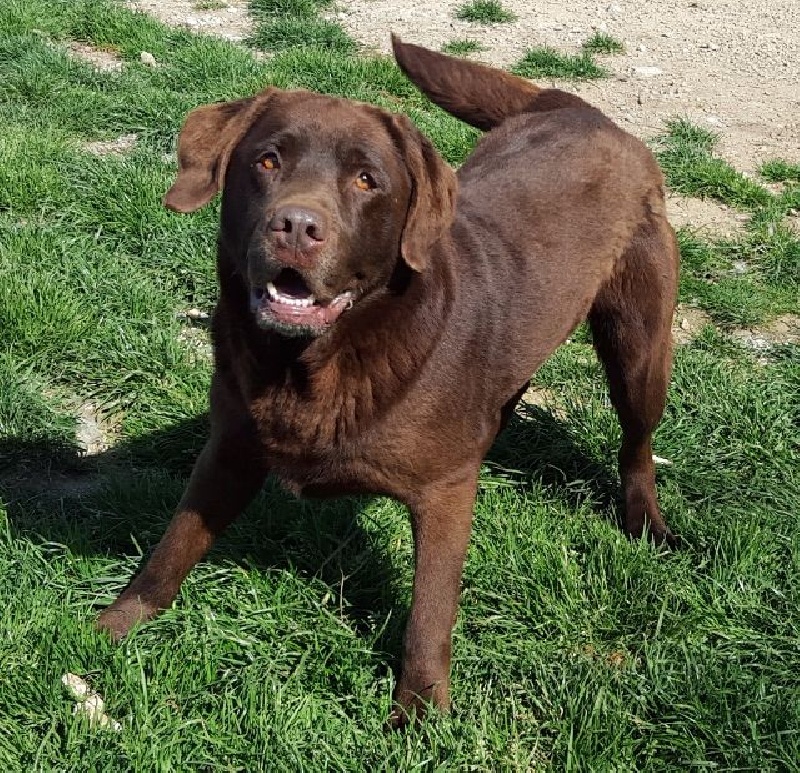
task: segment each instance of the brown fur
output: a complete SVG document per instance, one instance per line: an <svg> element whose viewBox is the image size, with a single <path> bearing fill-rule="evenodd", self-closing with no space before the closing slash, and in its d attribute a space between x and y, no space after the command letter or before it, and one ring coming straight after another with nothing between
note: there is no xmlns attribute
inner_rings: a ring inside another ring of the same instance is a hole
<svg viewBox="0 0 800 773"><path fill-rule="evenodd" d="M203 107L191 113L181 134L179 177L164 201L181 212L198 208L224 188L218 263L220 296L213 322L216 364L211 396L212 431L174 518L145 569L98 621L117 638L171 603L187 573L259 489L269 471L299 495L381 492L404 502L410 509L415 539L416 573L396 700L398 725L427 700L444 709L449 705L450 643L481 460L536 369L587 315L623 430L620 470L626 505L626 531L637 537L647 527L657 541L673 542L657 505L650 439L663 410L671 359L670 324L676 291L679 254L665 214L661 174L648 149L579 98L394 40L399 65L427 95L454 114L488 131L456 177L408 120L370 106L308 93L270 90L249 100ZM349 291L354 304L327 328L296 337L257 325L249 304L253 291L286 269L290 260L321 304ZM288 201L326 219L326 236L311 253L279 251L267 225L277 206ZM271 142L281 150L281 171L263 172L257 161ZM361 168L371 169L379 183L366 194L351 184Z"/></svg>

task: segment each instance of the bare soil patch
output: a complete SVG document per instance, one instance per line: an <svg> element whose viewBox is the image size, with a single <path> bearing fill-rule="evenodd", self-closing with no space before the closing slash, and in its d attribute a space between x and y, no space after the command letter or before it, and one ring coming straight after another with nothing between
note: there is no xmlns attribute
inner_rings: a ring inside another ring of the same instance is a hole
<svg viewBox="0 0 800 773"><path fill-rule="evenodd" d="M83 456L95 456L104 452L113 446L116 433L116 428L99 410L95 404L88 402L80 405L77 412L77 418L76 437Z"/></svg>
<svg viewBox="0 0 800 773"><path fill-rule="evenodd" d="M116 52L106 49L99 49L84 43L74 41L69 43L67 51L69 56L92 65L96 70L112 72L122 70L124 64Z"/></svg>
<svg viewBox="0 0 800 773"><path fill-rule="evenodd" d="M711 200L686 197L675 194L668 194L666 203L668 217L674 228L688 227L711 237L734 237L741 233L750 216L739 212L721 203Z"/></svg>
<svg viewBox="0 0 800 773"><path fill-rule="evenodd" d="M793 314L785 314L777 317L764 325L738 329L731 331L731 337L749 349L756 351L767 351L773 347L788 344L800 344L800 316Z"/></svg>
<svg viewBox="0 0 800 773"><path fill-rule="evenodd" d="M248 11L247 0L225 0L224 7L204 9L203 4L192 0L130 0L125 4L131 9L150 14L168 25L185 27L194 31L213 35L233 41L245 40L252 32L252 21Z"/></svg>
<svg viewBox="0 0 800 773"><path fill-rule="evenodd" d="M118 155L123 155L131 151L135 146L139 136L135 133L122 135L112 140L104 141L92 141L86 142L81 145L82 149L89 153L99 156Z"/></svg>
<svg viewBox="0 0 800 773"><path fill-rule="evenodd" d="M537 385L532 385L524 394L522 398L522 402L528 405L535 406L549 412L557 419L566 419L566 412L563 397L553 390Z"/></svg>
<svg viewBox="0 0 800 773"><path fill-rule="evenodd" d="M673 316L672 333L673 341L679 345L684 345L689 343L707 326L713 324L711 317L704 310L679 303Z"/></svg>
<svg viewBox="0 0 800 773"><path fill-rule="evenodd" d="M420 6L407 0L348 0L334 16L363 45L388 53L390 29L411 41L437 49L450 39L470 37L479 41L486 49L474 57L500 67L515 63L529 47L548 45L573 54L596 31L604 31L626 44L626 54L599 59L616 74L612 78L592 83L558 85L581 94L635 134L646 139L661 131L666 119L678 114L721 133L720 153L738 169L753 174L760 161L778 156L796 162L800 157L800 4L795 0L674 0L658 3L642 3L637 0L618 0L593 4L545 0L532 4L523 0L504 0L503 5L517 15L516 23L484 26L455 20L454 11L459 1Z"/></svg>

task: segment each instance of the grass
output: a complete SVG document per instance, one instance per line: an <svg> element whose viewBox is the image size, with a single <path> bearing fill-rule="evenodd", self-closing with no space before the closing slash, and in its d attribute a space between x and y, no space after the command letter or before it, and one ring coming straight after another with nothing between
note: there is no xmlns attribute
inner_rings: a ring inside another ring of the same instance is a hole
<svg viewBox="0 0 800 773"><path fill-rule="evenodd" d="M330 6L330 0L250 0L249 7L257 24L251 42L255 46L265 51L275 52L298 47L304 47L319 51L333 51L344 54L353 53L356 49L356 42L336 23L320 17L319 11Z"/></svg>
<svg viewBox="0 0 800 773"><path fill-rule="evenodd" d="M596 79L608 76L608 71L596 63L589 52L585 51L578 55L569 55L563 54L550 47L538 47L527 51L523 57L512 69L515 74L528 78L540 78L545 77L571 79Z"/></svg>
<svg viewBox="0 0 800 773"><path fill-rule="evenodd" d="M220 10L228 7L228 3L223 0L199 0L193 3L193 8L197 10L206 11Z"/></svg>
<svg viewBox="0 0 800 773"><path fill-rule="evenodd" d="M745 233L736 239L725 239L710 243L701 241L689 233L680 234L683 260L682 297L696 303L710 313L716 322L728 327L758 324L779 313L797 313L800 294L800 239L782 221L784 216L798 205L800 188L790 187L777 197L762 186L743 175L714 153L718 139L715 134L684 119L676 119L668 123L666 133L656 143L656 153L670 189L685 195L712 199L751 215ZM747 263L748 271L744 276L734 276L732 269L736 261ZM773 168L778 169L783 162L773 162Z"/></svg>
<svg viewBox="0 0 800 773"><path fill-rule="evenodd" d="M199 103L242 96L270 83L352 96L409 113L454 165L465 159L477 134L428 104L390 62L316 45L296 46L257 62L246 48L172 29L104 0L12 0L0 5L0 592L0 766L4 770L571 770L796 770L800 752L800 490L797 428L800 417L800 355L796 346L777 347L757 360L714 326L676 353L675 372L654 452L674 463L658 469L664 512L688 545L672 555L623 538L618 530L614 457L619 437L602 377L585 334L562 347L535 376L556 397L558 411L529 407L498 441L483 472L454 645L454 711L404 735L383 732L411 586L412 544L406 513L386 498L298 502L271 485L186 582L177 605L118 647L93 632L93 616L119 592L164 529L203 438L211 365L184 334L188 323L177 315L193 306L210 312L216 296L213 255L218 206L185 218L163 211L159 200L174 175L174 138L186 111ZM797 297L797 241L779 225L799 196L790 179L779 196L749 185L714 161L714 137L685 122L673 125L658 147L670 185L719 199L752 215L741 239L712 243L682 232L683 301L704 303L724 325L783 313ZM124 725L120 734L89 728L59 684L66 671L85 676L105 698L107 712ZM119 426L119 443L97 458L77 454L77 408L89 400ZM117 51L125 63L121 73L102 73L65 55L71 38ZM92 157L82 143L136 132L137 146L126 156ZM262 19L294 17L300 5L261 4ZM728 272L732 260L742 258L754 268L742 277ZM139 51L152 51L160 68L141 66Z"/></svg>
<svg viewBox="0 0 800 773"><path fill-rule="evenodd" d="M486 49L478 41L470 39L456 39L446 43L441 47L441 51L450 55L465 56L473 53L477 53Z"/></svg>
<svg viewBox="0 0 800 773"><path fill-rule="evenodd" d="M625 45L607 33L600 32L596 32L593 36L585 41L582 45L583 50L590 53L607 54L621 54L625 52Z"/></svg>
<svg viewBox="0 0 800 773"><path fill-rule="evenodd" d="M516 20L515 14L503 7L501 3L496 0L469 0L459 6L455 13L456 18L465 21L486 24L509 23Z"/></svg>
<svg viewBox="0 0 800 773"><path fill-rule="evenodd" d="M780 159L774 159L763 163L759 171L762 177L771 182L800 182L800 164L792 164Z"/></svg>

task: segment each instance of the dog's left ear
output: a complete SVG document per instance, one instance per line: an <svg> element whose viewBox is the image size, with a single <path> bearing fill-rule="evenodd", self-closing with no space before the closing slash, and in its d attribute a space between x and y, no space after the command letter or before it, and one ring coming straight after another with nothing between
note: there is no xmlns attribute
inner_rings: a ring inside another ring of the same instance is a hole
<svg viewBox="0 0 800 773"><path fill-rule="evenodd" d="M179 137L178 148L178 177L162 201L167 208L183 213L192 212L207 204L222 187L229 159L234 149L258 116L266 109L269 100L276 90L270 88L250 98L201 106L189 112Z"/></svg>
<svg viewBox="0 0 800 773"><path fill-rule="evenodd" d="M419 272L424 270L428 262L428 254L431 247L450 226L454 217L457 182L454 172L441 157L431 143L406 116L395 113L393 117L401 138L403 157L411 176L411 199L401 239L401 257L412 269Z"/></svg>

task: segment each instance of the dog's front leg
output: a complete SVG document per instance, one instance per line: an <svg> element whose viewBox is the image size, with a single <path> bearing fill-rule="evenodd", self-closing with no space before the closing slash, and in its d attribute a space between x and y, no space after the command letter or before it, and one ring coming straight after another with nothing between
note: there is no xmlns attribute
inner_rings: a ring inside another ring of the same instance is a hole
<svg viewBox="0 0 800 773"><path fill-rule="evenodd" d="M477 468L426 487L415 501L409 502L415 543L415 573L411 610L405 634L402 669L394 695L396 706L391 718L393 726L401 726L407 723L414 712L419 719L427 703L446 711L449 707L449 679L451 652L451 635L457 612L462 570L470 535L478 472Z"/></svg>
<svg viewBox="0 0 800 773"><path fill-rule="evenodd" d="M212 435L197 460L185 493L170 524L144 569L110 607L101 614L97 622L99 628L109 631L113 639L119 640L137 623L150 619L171 604L188 572L204 556L215 540L249 503L263 485L267 473L259 443L245 416L228 399L220 384L216 383L212 390Z"/></svg>

